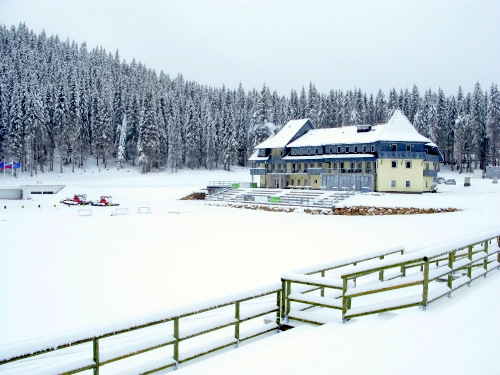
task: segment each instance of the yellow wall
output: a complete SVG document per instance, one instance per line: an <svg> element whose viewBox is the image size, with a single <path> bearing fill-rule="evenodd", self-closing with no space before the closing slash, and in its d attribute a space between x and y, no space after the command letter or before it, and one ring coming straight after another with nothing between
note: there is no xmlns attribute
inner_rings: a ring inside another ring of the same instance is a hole
<svg viewBox="0 0 500 375"><path fill-rule="evenodd" d="M430 187L426 189L423 174L424 166L423 160L415 159L379 159L377 162L377 174L376 191L401 192L417 192L430 191ZM397 168L392 167L392 161L397 161ZM406 163L407 161L411 162L411 168L406 168ZM410 181L410 188L406 187L406 181ZM391 186L392 181L396 181L396 187Z"/></svg>

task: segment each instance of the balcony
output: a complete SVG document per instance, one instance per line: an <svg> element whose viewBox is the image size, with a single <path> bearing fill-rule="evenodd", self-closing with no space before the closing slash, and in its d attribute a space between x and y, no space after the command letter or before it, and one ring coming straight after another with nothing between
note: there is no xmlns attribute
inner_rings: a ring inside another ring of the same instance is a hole
<svg viewBox="0 0 500 375"><path fill-rule="evenodd" d="M383 151L379 152L379 158L390 159L424 159L424 158L426 154L422 152L418 152L398 151Z"/></svg>
<svg viewBox="0 0 500 375"><path fill-rule="evenodd" d="M308 168L307 172L309 176L310 175L319 175L323 173L325 173L324 172L323 168Z"/></svg>
<svg viewBox="0 0 500 375"><path fill-rule="evenodd" d="M266 168L250 168L250 175L265 175L266 173Z"/></svg>
<svg viewBox="0 0 500 375"><path fill-rule="evenodd" d="M423 172L423 176L426 177L437 177L437 173L439 173L435 170L424 170Z"/></svg>

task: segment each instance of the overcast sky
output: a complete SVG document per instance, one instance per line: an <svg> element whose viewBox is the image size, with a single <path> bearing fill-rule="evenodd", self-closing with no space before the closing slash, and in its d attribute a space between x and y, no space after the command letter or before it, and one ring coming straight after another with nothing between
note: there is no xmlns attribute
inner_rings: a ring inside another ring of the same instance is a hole
<svg viewBox="0 0 500 375"><path fill-rule="evenodd" d="M58 34L61 40L87 41L88 50L101 45L109 52L119 51L120 57L129 63L134 57L150 68L175 76L181 72L186 79L210 86L236 88L241 81L246 90L262 87L263 83L279 93L288 96L292 88L297 90L313 81L320 92L326 93L331 89L347 90L357 88L376 94L379 88L386 93L393 87L399 91L417 84L422 95L427 88L443 88L447 95L455 94L460 84L465 91L471 91L478 80L484 89L500 81L500 0L421 0L410 1L312 0L137 0L0 0L0 23L9 27L23 22L37 33L44 29L48 35Z"/></svg>

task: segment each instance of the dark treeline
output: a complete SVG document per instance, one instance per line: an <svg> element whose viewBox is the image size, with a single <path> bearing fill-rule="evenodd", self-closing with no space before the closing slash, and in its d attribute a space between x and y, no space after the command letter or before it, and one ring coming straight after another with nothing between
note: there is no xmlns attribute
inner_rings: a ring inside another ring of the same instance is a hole
<svg viewBox="0 0 500 375"><path fill-rule="evenodd" d="M22 161L23 170L33 174L47 169L63 171L63 165L71 164L73 168L83 166L85 161L92 158L96 164L105 167L111 159L117 160L119 169L125 161L138 166L146 173L156 168L168 167L175 171L181 167L210 169L245 164L254 146L282 127L289 119L310 118L316 127L323 128L362 124L385 123L396 108L400 108L420 132L438 144L446 162L460 169L484 168L487 164L498 165L500 145L500 97L495 83L485 91L477 83L472 93L465 93L459 88L456 95L446 96L442 90L420 93L417 87L398 91L392 89L387 96L380 90L374 97L357 89L345 92L332 90L327 94L319 93L313 83L299 92L292 90L289 97L281 96L264 85L261 90L244 91L241 86L236 90L209 87L186 80L180 75L172 78L162 72L159 74L134 60L130 64L120 60L118 50L114 55L99 47L89 51L85 43L63 42L56 36L47 37L44 32L37 35L23 24L9 29L0 25L0 160Z"/></svg>

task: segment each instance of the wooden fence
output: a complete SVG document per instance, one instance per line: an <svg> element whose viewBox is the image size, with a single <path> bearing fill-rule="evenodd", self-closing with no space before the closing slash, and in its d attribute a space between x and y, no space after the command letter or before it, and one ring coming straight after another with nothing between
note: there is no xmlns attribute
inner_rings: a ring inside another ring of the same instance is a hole
<svg viewBox="0 0 500 375"><path fill-rule="evenodd" d="M91 369L97 375L103 366L110 366L114 363L117 373L122 373L123 369L116 367L116 363L136 356L136 361L130 365L126 365L126 373L148 374L177 365L227 347L233 346L237 347L239 343L265 333L278 330L280 326L280 313L281 289L279 283L271 286L229 297L151 317L146 317L133 321L92 328L89 332L101 332L90 337L88 333L73 332L67 335L37 342L20 344L18 347L0 348L0 372L11 370L18 368L23 372L41 371L45 373L74 374ZM139 356L167 347L171 349L153 359L141 360ZM275 313L275 319L261 319L266 315ZM194 324L200 317L206 321L201 324ZM65 339L73 336L72 340ZM210 337L210 333L217 333Z"/></svg>
<svg viewBox="0 0 500 375"><path fill-rule="evenodd" d="M360 316L415 306L422 306L424 310L432 302L444 296L449 296L454 291L495 269L500 269L500 230L487 232L452 243L426 248L406 255L403 249L396 251L392 250L373 254L364 258L355 258L299 272L285 274L282 278L282 316L286 322L290 319L312 323L321 324L338 319L338 315L325 313L324 308L339 310L343 321ZM494 239L498 246L490 246ZM318 308L322 308L321 315Z"/></svg>

